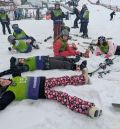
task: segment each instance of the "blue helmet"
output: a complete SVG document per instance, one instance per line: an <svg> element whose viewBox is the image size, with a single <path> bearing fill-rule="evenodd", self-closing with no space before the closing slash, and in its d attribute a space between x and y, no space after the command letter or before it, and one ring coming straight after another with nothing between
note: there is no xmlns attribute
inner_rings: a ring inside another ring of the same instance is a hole
<svg viewBox="0 0 120 129"><path fill-rule="evenodd" d="M98 42L106 42L106 38L103 36L99 36L98 38Z"/></svg>

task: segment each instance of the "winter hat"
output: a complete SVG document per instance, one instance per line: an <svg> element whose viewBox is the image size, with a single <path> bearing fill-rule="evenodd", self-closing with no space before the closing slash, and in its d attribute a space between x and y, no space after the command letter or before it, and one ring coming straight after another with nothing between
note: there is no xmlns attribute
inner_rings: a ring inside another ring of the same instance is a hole
<svg viewBox="0 0 120 129"><path fill-rule="evenodd" d="M13 30L17 28L19 28L18 24L13 24L12 26Z"/></svg>
<svg viewBox="0 0 120 129"><path fill-rule="evenodd" d="M98 38L98 42L106 42L106 38L103 36L99 36Z"/></svg>
<svg viewBox="0 0 120 129"><path fill-rule="evenodd" d="M8 37L8 41L11 43L13 43L15 41L15 37L13 35L9 35Z"/></svg>
<svg viewBox="0 0 120 129"><path fill-rule="evenodd" d="M61 35L64 36L69 36L69 31L67 29L63 29L65 30L62 30Z"/></svg>

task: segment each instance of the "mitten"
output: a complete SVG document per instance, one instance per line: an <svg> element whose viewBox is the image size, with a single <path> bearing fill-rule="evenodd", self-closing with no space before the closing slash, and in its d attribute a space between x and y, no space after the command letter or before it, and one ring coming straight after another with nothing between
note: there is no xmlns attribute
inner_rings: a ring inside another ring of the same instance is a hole
<svg viewBox="0 0 120 129"><path fill-rule="evenodd" d="M105 58L109 59L110 55L108 53L107 55L106 53Z"/></svg>

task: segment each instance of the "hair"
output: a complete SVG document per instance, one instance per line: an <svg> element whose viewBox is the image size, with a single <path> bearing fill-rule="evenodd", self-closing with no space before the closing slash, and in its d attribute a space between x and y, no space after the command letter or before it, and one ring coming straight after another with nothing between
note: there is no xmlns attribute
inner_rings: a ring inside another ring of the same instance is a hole
<svg viewBox="0 0 120 129"><path fill-rule="evenodd" d="M103 46L105 46L109 43L106 41L105 41L102 43ZM100 46L102 44L98 41L97 44L97 46Z"/></svg>

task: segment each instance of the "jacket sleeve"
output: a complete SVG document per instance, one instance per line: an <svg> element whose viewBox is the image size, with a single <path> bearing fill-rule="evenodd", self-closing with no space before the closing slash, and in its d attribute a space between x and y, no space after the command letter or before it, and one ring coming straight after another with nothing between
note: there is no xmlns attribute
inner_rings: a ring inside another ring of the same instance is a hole
<svg viewBox="0 0 120 129"><path fill-rule="evenodd" d="M65 15L63 11L62 14L62 18L65 18Z"/></svg>
<svg viewBox="0 0 120 129"><path fill-rule="evenodd" d="M96 47L96 51L95 52L96 56L100 56L99 55L103 54L99 47Z"/></svg>
<svg viewBox="0 0 120 129"><path fill-rule="evenodd" d="M114 55L114 54L116 50L116 46L113 42L109 41L108 40L109 50L107 54L110 56Z"/></svg>
<svg viewBox="0 0 120 129"><path fill-rule="evenodd" d="M11 91L8 91L4 92L0 98L0 110L2 110L6 108L15 98L15 96L13 92Z"/></svg>
<svg viewBox="0 0 120 129"><path fill-rule="evenodd" d="M59 41L57 40L54 44L53 46L54 56L60 56L60 52L59 51L61 47L61 45Z"/></svg>
<svg viewBox="0 0 120 129"><path fill-rule="evenodd" d="M2 72L0 72L0 77L3 77L1 76L12 74L12 73L11 69L7 69L9 70L6 70Z"/></svg>
<svg viewBox="0 0 120 129"><path fill-rule="evenodd" d="M79 53L81 52L74 50L71 46L70 48L69 44L67 44L67 51L69 52L68 55L69 56L74 56L78 54Z"/></svg>
<svg viewBox="0 0 120 129"><path fill-rule="evenodd" d="M54 20L54 14L52 10L51 15L51 20Z"/></svg>
<svg viewBox="0 0 120 129"><path fill-rule="evenodd" d="M8 13L7 16L7 20L10 25L10 18L8 17Z"/></svg>
<svg viewBox="0 0 120 129"><path fill-rule="evenodd" d="M10 75L11 73L13 77L20 76L21 76L21 72L22 72L20 68L19 68L17 63L15 62L17 62L17 58L13 57L11 57L10 62L10 73L11 71Z"/></svg>
<svg viewBox="0 0 120 129"><path fill-rule="evenodd" d="M67 49L65 51L59 52L61 46L59 41L56 41L56 43L54 43L54 48L53 46L54 50L54 56L65 56L63 57L70 56L74 56L79 53L77 51L73 49L67 44Z"/></svg>

